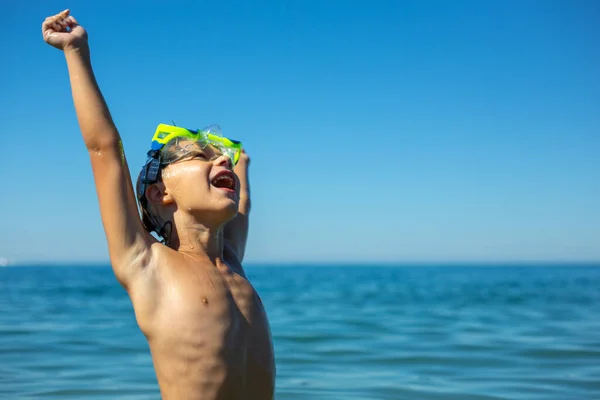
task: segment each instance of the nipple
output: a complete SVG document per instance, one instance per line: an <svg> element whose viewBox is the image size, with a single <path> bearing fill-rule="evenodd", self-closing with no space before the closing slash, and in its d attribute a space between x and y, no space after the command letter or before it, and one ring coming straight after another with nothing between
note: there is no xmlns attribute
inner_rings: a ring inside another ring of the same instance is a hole
<svg viewBox="0 0 600 400"><path fill-rule="evenodd" d="M206 297L202 297L202 302L207 305L208 305L208 299Z"/></svg>

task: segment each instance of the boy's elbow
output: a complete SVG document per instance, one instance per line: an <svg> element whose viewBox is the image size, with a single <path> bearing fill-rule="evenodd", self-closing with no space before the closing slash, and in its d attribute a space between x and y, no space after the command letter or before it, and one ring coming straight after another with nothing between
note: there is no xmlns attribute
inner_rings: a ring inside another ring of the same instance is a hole
<svg viewBox="0 0 600 400"><path fill-rule="evenodd" d="M94 124L91 126L87 124L81 126L82 137L88 150L96 152L102 151L119 150L121 149L121 139L117 130L112 126L107 126L101 123L99 124Z"/></svg>
<svg viewBox="0 0 600 400"><path fill-rule="evenodd" d="M122 147L120 139L117 137L103 137L101 138L94 138L85 140L85 144L88 151L96 153L100 153L113 151L121 153L122 151Z"/></svg>

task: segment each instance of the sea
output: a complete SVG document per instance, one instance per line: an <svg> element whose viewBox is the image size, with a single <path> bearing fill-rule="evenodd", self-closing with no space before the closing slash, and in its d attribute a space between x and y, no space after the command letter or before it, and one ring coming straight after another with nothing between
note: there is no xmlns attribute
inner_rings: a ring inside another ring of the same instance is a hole
<svg viewBox="0 0 600 400"><path fill-rule="evenodd" d="M600 265L365 265L248 265L246 272L263 299L271 324L277 363L276 400L403 400L484 400L517 399L571 400L600 399ZM79 265L47 266L16 266L0 268L0 399L161 399L147 343L137 327L130 301L108 265L90 266Z"/></svg>

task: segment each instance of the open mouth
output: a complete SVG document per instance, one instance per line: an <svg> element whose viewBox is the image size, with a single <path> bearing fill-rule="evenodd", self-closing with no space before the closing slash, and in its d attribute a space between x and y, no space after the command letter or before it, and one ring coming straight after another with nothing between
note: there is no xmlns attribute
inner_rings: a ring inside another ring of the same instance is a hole
<svg viewBox="0 0 600 400"><path fill-rule="evenodd" d="M228 172L224 172L219 174L211 180L211 184L216 187L221 189L225 189L235 191L235 186L236 186L234 177L232 173Z"/></svg>

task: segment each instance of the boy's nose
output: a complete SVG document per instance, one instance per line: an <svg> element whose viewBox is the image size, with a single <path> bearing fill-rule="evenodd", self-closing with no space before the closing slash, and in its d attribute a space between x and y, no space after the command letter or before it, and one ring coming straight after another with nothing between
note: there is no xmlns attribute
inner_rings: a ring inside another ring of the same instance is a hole
<svg viewBox="0 0 600 400"><path fill-rule="evenodd" d="M214 164L216 166L223 166L229 169L232 169L232 163L231 159L227 156L226 155L222 155L215 159Z"/></svg>

